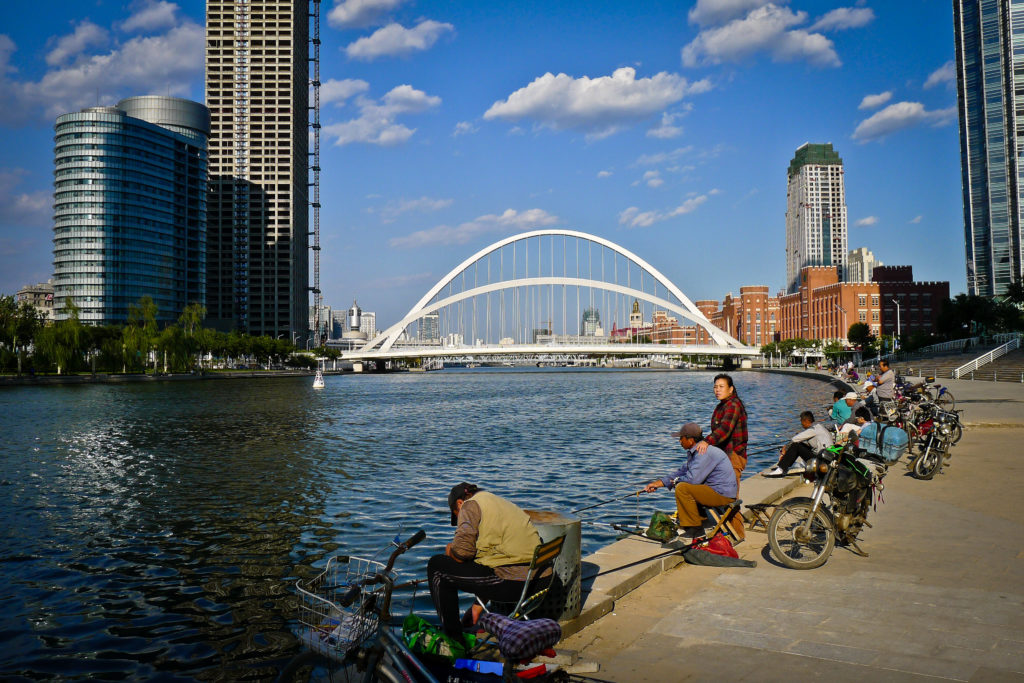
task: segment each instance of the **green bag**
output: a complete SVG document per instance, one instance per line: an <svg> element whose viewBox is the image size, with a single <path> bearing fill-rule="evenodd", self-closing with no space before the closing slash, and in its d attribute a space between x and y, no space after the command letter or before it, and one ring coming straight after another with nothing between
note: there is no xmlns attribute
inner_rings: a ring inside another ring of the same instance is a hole
<svg viewBox="0 0 1024 683"><path fill-rule="evenodd" d="M449 636L417 615L409 614L404 620L402 629L404 638L408 646L414 653L441 656L453 662L458 658L464 658L467 652L473 648L476 642L476 637L472 634L463 634L462 642Z"/></svg>
<svg viewBox="0 0 1024 683"><path fill-rule="evenodd" d="M668 513L659 511L655 511L652 516L650 523L645 534L649 538L663 542L668 541L674 538L678 535L678 526Z"/></svg>

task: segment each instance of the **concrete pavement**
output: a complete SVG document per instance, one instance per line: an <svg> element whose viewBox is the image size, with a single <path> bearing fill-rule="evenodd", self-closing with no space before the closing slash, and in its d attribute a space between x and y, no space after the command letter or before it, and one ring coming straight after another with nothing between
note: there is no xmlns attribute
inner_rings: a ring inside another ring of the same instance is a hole
<svg viewBox="0 0 1024 683"><path fill-rule="evenodd" d="M563 625L570 634L559 646L601 665L597 678L614 681L660 681L730 679L763 681L826 678L833 680L932 680L1024 680L1024 462L1020 453L1024 432L1024 385L948 381L969 427L954 452L950 468L930 482L914 480L900 463L890 468L883 499L860 538L867 559L838 547L824 567L807 571L786 569L771 557L764 532L747 532L747 541L738 547L741 557L758 560L756 569L697 567L678 563L677 558L609 573L591 582L580 620ZM595 566L603 570L658 553L659 545L630 540L619 542L585 559L584 575ZM756 476L742 482L741 495L747 504L776 496L780 482Z"/></svg>

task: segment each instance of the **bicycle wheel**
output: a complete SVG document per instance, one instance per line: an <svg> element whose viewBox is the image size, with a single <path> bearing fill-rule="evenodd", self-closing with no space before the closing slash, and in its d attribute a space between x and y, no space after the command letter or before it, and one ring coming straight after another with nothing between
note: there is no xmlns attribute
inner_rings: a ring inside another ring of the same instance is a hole
<svg viewBox="0 0 1024 683"><path fill-rule="evenodd" d="M948 411L953 411L955 407L955 399L951 392L947 391L942 392L935 400L935 403L942 409Z"/></svg>
<svg viewBox="0 0 1024 683"><path fill-rule="evenodd" d="M804 523L810 516L814 501L806 497L797 497L788 500L778 506L769 521L767 532L772 552L778 560L788 567L796 569L810 569L818 567L825 563L833 550L835 542L835 531L832 521L826 513L819 508L807 529L803 528Z"/></svg>

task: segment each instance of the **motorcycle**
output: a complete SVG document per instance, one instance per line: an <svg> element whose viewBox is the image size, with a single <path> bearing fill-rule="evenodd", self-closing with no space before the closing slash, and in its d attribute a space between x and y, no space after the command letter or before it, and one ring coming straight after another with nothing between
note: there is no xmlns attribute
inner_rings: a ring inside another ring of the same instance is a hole
<svg viewBox="0 0 1024 683"><path fill-rule="evenodd" d="M931 423L926 433L926 438L922 444L920 453L912 459L908 467L914 477L923 480L930 480L945 467L948 466L951 455L950 448L958 442L963 434L958 411L950 411L936 410L930 419Z"/></svg>
<svg viewBox="0 0 1024 683"><path fill-rule="evenodd" d="M825 448L805 464L804 479L815 483L811 497L794 497L779 505L770 518L767 531L772 554L787 567L798 569L813 569L825 563L837 544L849 547L860 556L868 556L857 544L857 536L865 526L872 527L867 520L868 512L884 487L883 480L888 468L885 459L856 449L853 444Z"/></svg>

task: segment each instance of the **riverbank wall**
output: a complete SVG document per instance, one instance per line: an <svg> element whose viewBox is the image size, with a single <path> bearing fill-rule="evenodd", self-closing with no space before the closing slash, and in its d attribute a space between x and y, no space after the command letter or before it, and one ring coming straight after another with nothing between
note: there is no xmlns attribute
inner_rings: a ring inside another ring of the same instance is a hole
<svg viewBox="0 0 1024 683"><path fill-rule="evenodd" d="M312 377L315 373L311 370L252 370L245 371L208 372L198 373L134 374L89 374L32 376L28 375L16 376L0 376L0 386L34 386L92 384L116 384L163 381L185 381L293 377ZM343 374L342 371L327 371L325 375Z"/></svg>

